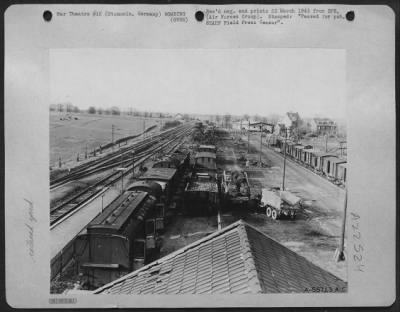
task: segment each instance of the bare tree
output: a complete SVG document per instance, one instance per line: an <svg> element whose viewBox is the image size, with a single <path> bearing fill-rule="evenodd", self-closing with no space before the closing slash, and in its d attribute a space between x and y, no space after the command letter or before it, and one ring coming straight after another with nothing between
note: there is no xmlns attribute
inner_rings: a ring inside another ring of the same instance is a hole
<svg viewBox="0 0 400 312"><path fill-rule="evenodd" d="M113 115L119 115L121 114L120 110L117 106L113 106L111 109L112 116Z"/></svg>
<svg viewBox="0 0 400 312"><path fill-rule="evenodd" d="M219 115L215 115L215 119L217 123L217 126L219 124L221 120L221 116Z"/></svg>
<svg viewBox="0 0 400 312"><path fill-rule="evenodd" d="M228 126L230 123L231 119L231 115L227 113L227 115L226 113L223 117L225 123L225 127L228 128Z"/></svg>
<svg viewBox="0 0 400 312"><path fill-rule="evenodd" d="M74 107L73 106L71 103L66 103L66 111L69 112L73 112Z"/></svg>
<svg viewBox="0 0 400 312"><path fill-rule="evenodd" d="M95 114L96 112L96 108L92 106L91 105L88 109L88 113L91 114Z"/></svg>

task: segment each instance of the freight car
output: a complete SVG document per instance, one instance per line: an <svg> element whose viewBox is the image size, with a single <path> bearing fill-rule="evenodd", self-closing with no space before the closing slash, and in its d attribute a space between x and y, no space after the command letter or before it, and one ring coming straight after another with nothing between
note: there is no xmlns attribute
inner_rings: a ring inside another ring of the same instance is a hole
<svg viewBox="0 0 400 312"><path fill-rule="evenodd" d="M155 260L159 252L160 245L159 232L164 229L165 212L170 202L176 183L176 175L177 169L171 168L149 168L139 179L128 186L126 191L109 205L94 219L88 225L78 236L74 243L75 257L79 273L85 278L89 287L98 287L142 266L150 261Z"/></svg>
<svg viewBox="0 0 400 312"><path fill-rule="evenodd" d="M149 237L146 226L146 219L153 217L155 205L157 201L156 197L146 192L136 191L127 191L122 194L102 211L98 216L93 219L83 231L79 234L74 243L74 257L76 261L78 271L85 281L89 288L96 288L112 281L129 272L137 269L153 259L154 254L159 246L155 237Z"/></svg>
<svg viewBox="0 0 400 312"><path fill-rule="evenodd" d="M279 141L277 145L279 147L278 151L295 161L303 165L318 174L324 176L329 180L334 183L341 186L345 186L346 182L346 176L347 172L346 165L346 158L340 157L334 153L322 152L317 149L315 149L310 145L303 145L295 142L278 140Z"/></svg>

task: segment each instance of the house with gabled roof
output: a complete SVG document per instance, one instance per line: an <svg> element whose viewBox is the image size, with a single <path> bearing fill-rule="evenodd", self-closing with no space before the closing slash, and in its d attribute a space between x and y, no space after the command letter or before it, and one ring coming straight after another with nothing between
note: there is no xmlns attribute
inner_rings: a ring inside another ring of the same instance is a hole
<svg viewBox="0 0 400 312"><path fill-rule="evenodd" d="M94 291L93 294L129 294L133 295L150 294L252 294L275 293L302 293L311 291L314 287L340 293L347 292L347 283L341 279L319 267L250 225L240 220L195 242L114 281Z"/></svg>
<svg viewBox="0 0 400 312"><path fill-rule="evenodd" d="M335 122L328 118L314 118L309 122L310 124L311 131L319 135L336 135L337 133L337 125Z"/></svg>

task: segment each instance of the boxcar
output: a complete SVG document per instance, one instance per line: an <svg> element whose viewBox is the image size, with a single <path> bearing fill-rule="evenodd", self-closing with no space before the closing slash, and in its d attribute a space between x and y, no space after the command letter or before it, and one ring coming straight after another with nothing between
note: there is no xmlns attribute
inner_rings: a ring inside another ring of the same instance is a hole
<svg viewBox="0 0 400 312"><path fill-rule="evenodd" d="M74 243L74 254L79 273L85 277L89 287L94 288L99 287L114 280L127 273L139 268L145 264L150 251L146 246L146 237L145 220L152 215L154 205L156 201L155 197L146 192L128 191L121 195L109 205L96 217L90 222L85 230L79 234Z"/></svg>
<svg viewBox="0 0 400 312"><path fill-rule="evenodd" d="M200 168L215 170L216 168L216 155L215 153L205 152L198 152L195 156L195 167Z"/></svg>
<svg viewBox="0 0 400 312"><path fill-rule="evenodd" d="M173 192L177 182L177 169L171 168L151 168L138 178L140 181L153 182L157 183L161 186L163 193L165 196L165 202L168 204L170 201L172 192Z"/></svg>
<svg viewBox="0 0 400 312"><path fill-rule="evenodd" d="M346 162L342 162L337 164L336 178L339 183L343 185L346 185L347 179L347 164Z"/></svg>
<svg viewBox="0 0 400 312"><path fill-rule="evenodd" d="M200 145L198 149L198 152L207 152L216 154L216 147L213 145Z"/></svg>

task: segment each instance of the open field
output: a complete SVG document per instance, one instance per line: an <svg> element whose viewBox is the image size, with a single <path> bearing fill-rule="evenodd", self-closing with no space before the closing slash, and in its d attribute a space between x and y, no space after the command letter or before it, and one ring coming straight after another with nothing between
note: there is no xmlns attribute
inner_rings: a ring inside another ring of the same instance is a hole
<svg viewBox="0 0 400 312"><path fill-rule="evenodd" d="M96 148L112 141L112 125L114 125L114 141L124 137L141 134L146 127L146 129L156 124L158 132L160 123L164 123L169 119L149 118L126 116L95 115L67 113L56 113L52 112L50 115L50 167L58 167L59 157L63 164L76 161L78 153L83 160L87 148L88 154ZM70 116L70 118L65 117Z"/></svg>

